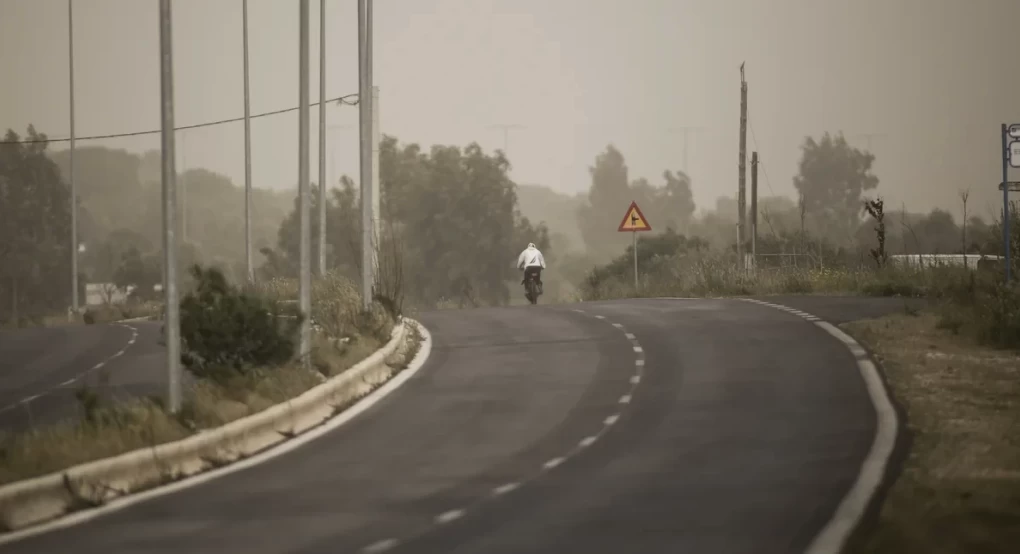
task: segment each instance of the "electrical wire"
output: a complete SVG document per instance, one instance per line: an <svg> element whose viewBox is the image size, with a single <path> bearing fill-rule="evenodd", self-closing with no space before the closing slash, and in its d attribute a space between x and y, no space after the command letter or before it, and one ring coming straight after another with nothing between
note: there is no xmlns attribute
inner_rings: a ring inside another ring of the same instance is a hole
<svg viewBox="0 0 1020 554"><path fill-rule="evenodd" d="M161 133L162 129L154 130L102 135L75 137L75 141L84 140L94 140L141 136ZM69 142L71 137L58 138L6 140L0 139L0 144L27 144ZM174 128L174 131L180 131L245 121L243 116L228 119L184 126ZM326 100L326 104L335 103L339 105L345 105L354 106L359 104L358 94L354 93ZM293 107L249 116L249 120L297 111L300 107ZM314 102L310 106L318 106L321 102Z"/></svg>

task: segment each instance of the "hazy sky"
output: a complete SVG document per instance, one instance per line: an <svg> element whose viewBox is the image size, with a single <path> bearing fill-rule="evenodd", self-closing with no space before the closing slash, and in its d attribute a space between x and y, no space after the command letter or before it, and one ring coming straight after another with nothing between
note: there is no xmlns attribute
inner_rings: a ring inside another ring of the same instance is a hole
<svg viewBox="0 0 1020 554"><path fill-rule="evenodd" d="M999 123L1020 120L1020 0L431 0L375 0L375 82L380 88L381 132L423 144L480 142L487 149L503 147L503 133L491 126L502 122L525 127L510 132L509 152L517 182L544 184L568 193L587 189L593 157L611 141L624 152L634 178L645 176L657 183L663 170L683 167L683 125L703 129L691 135L689 162L696 200L703 207L736 190L739 117L739 64L745 60L749 92L748 148L762 155L761 194L791 193L804 136L842 130L855 145L867 145L861 134L871 133L881 191L892 205L923 211L939 205L959 213L958 189L972 187L971 211L987 214L999 206L1000 154ZM156 0L74 0L77 128L79 136L159 129L158 21ZM21 130L30 122L54 138L68 135L67 0L0 0L0 127ZM241 0L173 0L177 125L242 116ZM297 106L298 4L297 0L249 0L252 113ZM297 179L297 112L253 121L254 184L263 187L294 187ZM356 0L327 0L327 97L357 92ZM239 123L178 133L182 167L204 166L243 182L243 126ZM357 108L329 106L326 113L331 130L328 149L335 174L357 174ZM312 96L318 99L318 0L311 0ZM158 134L147 137L92 142L134 150L158 147ZM312 176L316 177L316 113L312 111Z"/></svg>

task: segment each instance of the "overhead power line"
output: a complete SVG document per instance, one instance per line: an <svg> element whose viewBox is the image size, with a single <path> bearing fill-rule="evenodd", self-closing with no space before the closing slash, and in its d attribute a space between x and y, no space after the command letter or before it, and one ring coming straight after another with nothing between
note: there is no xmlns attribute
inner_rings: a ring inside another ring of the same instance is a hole
<svg viewBox="0 0 1020 554"><path fill-rule="evenodd" d="M88 136L76 136L75 141L119 138L159 134L162 130L152 130L124 133ZM194 129L244 121L244 116L222 120L177 127L173 130L178 131ZM28 139L20 139L15 141L5 140L0 140L0 144L21 144L70 142L70 137L64 138ZM360 102L356 93L326 100L326 104L333 103L344 105L355 106ZM251 115L250 119L272 116L297 111L300 107L294 107ZM319 106L321 102L317 102L310 105Z"/></svg>

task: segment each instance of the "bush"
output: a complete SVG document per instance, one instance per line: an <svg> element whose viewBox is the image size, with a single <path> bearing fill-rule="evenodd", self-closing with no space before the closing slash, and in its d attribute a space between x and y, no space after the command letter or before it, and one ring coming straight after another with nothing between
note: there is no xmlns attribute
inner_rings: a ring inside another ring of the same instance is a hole
<svg viewBox="0 0 1020 554"><path fill-rule="evenodd" d="M990 345L1002 348L1020 349L1020 285L1014 283L1008 284L996 283L985 291L979 294L976 305L978 332L980 339Z"/></svg>
<svg viewBox="0 0 1020 554"><path fill-rule="evenodd" d="M296 336L302 322L301 313L289 318L280 318L280 309L276 303L258 295L243 291L229 284L219 269L203 269L196 264L190 271L196 283L195 290L184 297L180 305L180 319L182 346L182 362L197 376L224 382L233 376L250 372L255 368L285 363L293 357L296 349Z"/></svg>

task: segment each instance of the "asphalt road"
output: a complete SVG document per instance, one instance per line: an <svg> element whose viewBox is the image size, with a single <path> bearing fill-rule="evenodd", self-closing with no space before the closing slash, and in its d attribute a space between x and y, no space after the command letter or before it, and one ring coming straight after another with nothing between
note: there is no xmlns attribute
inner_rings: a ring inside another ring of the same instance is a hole
<svg viewBox="0 0 1020 554"><path fill-rule="evenodd" d="M157 344L160 324L156 322L140 321L113 324L73 325L50 328L32 328L0 332L0 430L11 431L75 416L79 409L74 393L85 385L108 397L123 397L133 395L161 394L164 381L165 350Z"/></svg>
<svg viewBox="0 0 1020 554"><path fill-rule="evenodd" d="M445 311L422 315L435 340L430 360L404 386L335 432L265 463L71 527L1 547L0 553L285 553L616 553L800 553L828 519L855 479L874 435L875 415L852 356L845 346L801 317L760 305L732 300L628 300L567 306ZM853 301L870 313L902 309L902 303ZM840 299L828 299L815 307L840 311Z"/></svg>

